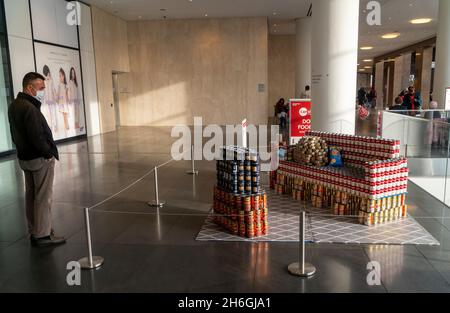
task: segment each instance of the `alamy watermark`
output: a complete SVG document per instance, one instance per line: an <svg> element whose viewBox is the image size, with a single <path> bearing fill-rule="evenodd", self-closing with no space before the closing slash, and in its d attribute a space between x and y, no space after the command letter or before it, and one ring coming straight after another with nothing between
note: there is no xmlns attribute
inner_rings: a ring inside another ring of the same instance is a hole
<svg viewBox="0 0 450 313"><path fill-rule="evenodd" d="M81 6L80 2L76 1L69 1L66 6L66 10L69 11L66 16L66 21L69 26L80 26L81 24Z"/></svg>
<svg viewBox="0 0 450 313"><path fill-rule="evenodd" d="M375 261L372 261L368 263L366 268L370 271L367 276L366 280L368 285L371 286L381 286L381 266L379 262Z"/></svg>
<svg viewBox="0 0 450 313"><path fill-rule="evenodd" d="M188 160L192 160L191 155L192 147L194 147L194 160L204 160L209 161L225 159L221 152L221 147L235 145L248 147L258 152L260 157L261 165L261 171L265 172L274 171L278 168L279 162L279 126L273 125L270 126L264 125L257 126L253 125L247 125L246 121L239 125L227 125L223 127L218 125L208 125L204 127L202 117L194 117L193 135L190 127L186 125L180 125L173 127L171 134L172 138L179 138L172 144L171 151L171 156L175 161ZM205 144L203 139L208 139Z"/></svg>
<svg viewBox="0 0 450 313"><path fill-rule="evenodd" d="M381 12L381 5L379 1L369 1L367 4L366 9L368 12L366 21L369 26L380 26L381 24L381 17L382 19Z"/></svg>
<svg viewBox="0 0 450 313"><path fill-rule="evenodd" d="M75 261L70 261L66 266L66 268L69 272L66 277L66 281L67 285L72 287L75 286L81 286L81 267L80 263Z"/></svg>

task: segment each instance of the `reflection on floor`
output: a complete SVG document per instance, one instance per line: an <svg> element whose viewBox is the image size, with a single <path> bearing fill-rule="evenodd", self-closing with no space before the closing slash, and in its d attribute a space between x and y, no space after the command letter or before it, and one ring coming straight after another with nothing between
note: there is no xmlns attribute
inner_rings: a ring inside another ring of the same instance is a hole
<svg viewBox="0 0 450 313"><path fill-rule="evenodd" d="M53 249L33 249L27 239L24 211L24 186L22 174L15 160L0 161L0 292L20 291L25 292L206 292L450 292L450 210L411 183L408 199L412 215L442 246L395 246L371 245L308 244L307 259L319 268L317 275L310 280L302 281L288 274L287 266L298 258L298 243L199 242L195 239L211 209L213 184L215 177L214 162L196 162L201 174L196 178L184 174L190 162L172 162L159 170L160 198L168 202L159 212L147 206L147 202L153 199L153 178L149 176L116 198L101 205L91 216L95 254L103 256L106 262L99 271L82 273L82 286L70 287L66 284L67 263L86 256L83 214L83 208L103 200L142 176L145 172L169 159L170 145L175 139L170 137L170 128L123 128L118 131L61 147L61 160L56 169L54 205L54 229L68 237L68 245ZM382 286L367 286L367 263L377 260L381 266Z"/></svg>

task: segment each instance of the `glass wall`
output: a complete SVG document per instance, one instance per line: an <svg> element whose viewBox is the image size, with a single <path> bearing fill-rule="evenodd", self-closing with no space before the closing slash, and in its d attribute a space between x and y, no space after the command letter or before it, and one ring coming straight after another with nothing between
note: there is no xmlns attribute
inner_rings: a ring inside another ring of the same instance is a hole
<svg viewBox="0 0 450 313"><path fill-rule="evenodd" d="M8 106L12 100L12 88L10 72L10 64L8 56L7 36L6 29L6 24L3 3L0 3L0 77L0 153L6 152L12 150L13 147L10 135L8 119Z"/></svg>

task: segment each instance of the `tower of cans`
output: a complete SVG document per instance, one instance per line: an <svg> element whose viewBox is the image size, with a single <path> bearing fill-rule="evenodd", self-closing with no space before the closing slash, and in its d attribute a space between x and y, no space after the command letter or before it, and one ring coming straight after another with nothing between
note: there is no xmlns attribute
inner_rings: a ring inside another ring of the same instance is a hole
<svg viewBox="0 0 450 313"><path fill-rule="evenodd" d="M268 214L267 195L265 191L261 189L260 166L259 156L256 150L233 146L222 147L222 160L217 160L217 184L214 190L214 203L215 223L222 227L232 234L243 237L252 238L263 236L268 233Z"/></svg>
<svg viewBox="0 0 450 313"><path fill-rule="evenodd" d="M247 195L258 194L261 190L259 154L254 150L233 146L223 147L222 152L223 160L217 160L217 185L221 190L235 194Z"/></svg>

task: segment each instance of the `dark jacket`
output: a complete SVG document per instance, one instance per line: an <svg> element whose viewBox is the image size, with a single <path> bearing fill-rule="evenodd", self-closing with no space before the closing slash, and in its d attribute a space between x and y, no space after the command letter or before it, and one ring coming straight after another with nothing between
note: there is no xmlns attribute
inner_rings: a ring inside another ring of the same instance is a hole
<svg viewBox="0 0 450 313"><path fill-rule="evenodd" d="M403 107L404 105L407 109L408 110L420 110L422 105L422 103L421 96L419 92L415 92L417 93L412 97L408 94L406 94L405 93L404 98ZM413 98L414 100L411 99Z"/></svg>
<svg viewBox="0 0 450 313"><path fill-rule="evenodd" d="M38 100L31 96L24 93L19 93L17 97L9 107L8 114L12 139L16 147L19 160L26 161L41 158L50 159L54 157L59 160L59 154L50 129L45 118L40 110L41 104Z"/></svg>

